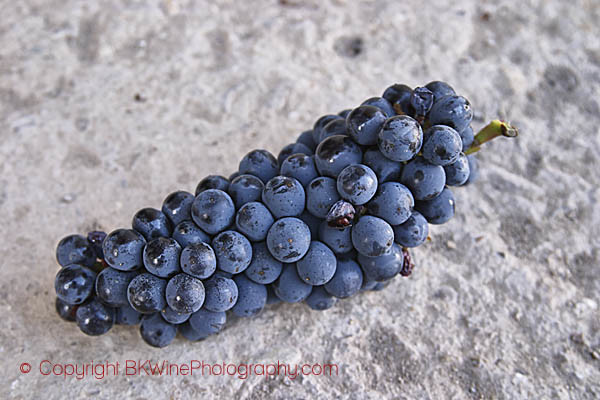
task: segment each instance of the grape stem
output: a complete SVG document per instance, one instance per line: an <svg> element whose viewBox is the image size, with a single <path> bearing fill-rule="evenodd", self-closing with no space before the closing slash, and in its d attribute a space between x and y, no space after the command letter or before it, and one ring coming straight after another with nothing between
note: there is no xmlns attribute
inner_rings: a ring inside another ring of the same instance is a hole
<svg viewBox="0 0 600 400"><path fill-rule="evenodd" d="M498 120L492 120L488 125L483 128L476 134L473 142L471 146L465 153L467 155L474 153L480 150L480 146L485 143L495 138L500 136L509 137L518 137L518 132L517 128L512 126L507 122L502 121Z"/></svg>

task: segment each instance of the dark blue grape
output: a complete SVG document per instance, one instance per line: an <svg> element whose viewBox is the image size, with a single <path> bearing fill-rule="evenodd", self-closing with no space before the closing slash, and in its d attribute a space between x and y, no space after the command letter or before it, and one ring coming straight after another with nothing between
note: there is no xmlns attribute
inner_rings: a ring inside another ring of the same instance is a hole
<svg viewBox="0 0 600 400"><path fill-rule="evenodd" d="M292 154L283 161L280 171L281 175L294 178L300 182L304 186L308 185L311 181L317 177L318 173L312 157L305 154Z"/></svg>
<svg viewBox="0 0 600 400"><path fill-rule="evenodd" d="M368 105L364 105L356 108L350 112L346 119L346 125L348 134L356 143L363 145L373 145L377 143L378 134L383 127L387 117L382 110L374 106Z"/></svg>
<svg viewBox="0 0 600 400"><path fill-rule="evenodd" d="M171 236L173 225L162 211L152 208L145 208L140 210L134 215L132 223L132 228L136 231L142 234L147 241L160 237L167 237Z"/></svg>
<svg viewBox="0 0 600 400"><path fill-rule="evenodd" d="M425 133L425 140L422 149L423 158L427 160L431 164L444 166L453 163L458 157L462 150L462 141L458 133L452 128L442 125L436 125L429 128Z"/></svg>
<svg viewBox="0 0 600 400"><path fill-rule="evenodd" d="M101 303L95 299L79 306L76 312L76 322L81 331L87 335L94 336L101 335L109 331L114 324L115 318L115 310L112 308Z"/></svg>
<svg viewBox="0 0 600 400"><path fill-rule="evenodd" d="M115 323L119 325L136 325L140 323L143 315L131 307L129 303L125 305L115 309Z"/></svg>
<svg viewBox="0 0 600 400"><path fill-rule="evenodd" d="M446 222L454 216L455 208L455 199L450 189L445 188L440 195L430 200L417 202L416 207L415 207L427 220L430 224L442 224Z"/></svg>
<svg viewBox="0 0 600 400"><path fill-rule="evenodd" d="M250 317L256 315L263 309L266 304L267 298L267 291L265 286L254 282L250 280L244 275L239 274L233 278L238 290L238 299L235 305L232 309L232 313L240 317Z"/></svg>
<svg viewBox="0 0 600 400"><path fill-rule="evenodd" d="M292 263L297 261L305 255L310 245L311 237L309 228L304 222L297 218L287 217L278 220L273 224L268 233L266 241L268 249L275 259L285 263Z"/></svg>
<svg viewBox="0 0 600 400"><path fill-rule="evenodd" d="M181 247L177 241L171 238L166 238L160 237L149 241L144 250L143 255L144 265L149 272L159 277L166 278L172 277L180 271L180 255L182 250Z"/></svg>
<svg viewBox="0 0 600 400"><path fill-rule="evenodd" d="M346 109L341 111L337 114L341 117L345 119L346 119L348 114L353 110L351 109Z"/></svg>
<svg viewBox="0 0 600 400"><path fill-rule="evenodd" d="M468 158L463 154L465 153L460 153L456 161L450 164L444 166L444 168L446 179L446 184L450 186L458 186L462 185L466 182L469 177L470 173Z"/></svg>
<svg viewBox="0 0 600 400"><path fill-rule="evenodd" d="M380 185L373 199L369 202L368 207L370 213L383 219L391 225L397 225L406 221L411 215L414 204L414 199L412 194L407 187L397 182L387 182Z"/></svg>
<svg viewBox="0 0 600 400"><path fill-rule="evenodd" d="M315 149L317 145L313 138L313 134L312 130L308 130L310 131L305 131L301 134L299 136L296 142L302 144L306 146L314 152Z"/></svg>
<svg viewBox="0 0 600 400"><path fill-rule="evenodd" d="M406 85L402 84L394 84L386 89L383 94L382 97L389 101L392 105L396 113L400 115L407 115L412 113L410 102L410 98L412 93L412 89Z"/></svg>
<svg viewBox="0 0 600 400"><path fill-rule="evenodd" d="M373 97L364 101L360 106L372 106L378 108L384 114L386 118L390 118L396 115L395 111L392 104L386 99L381 97ZM368 144L373 144L372 142Z"/></svg>
<svg viewBox="0 0 600 400"><path fill-rule="evenodd" d="M328 177L318 177L309 183L306 189L306 208L313 216L320 218L326 218L331 208L340 198L337 188L336 180Z"/></svg>
<svg viewBox="0 0 600 400"><path fill-rule="evenodd" d="M243 205L238 211L236 217L236 226L239 231L252 241L261 241L265 239L269 229L274 222L274 218L268 209L261 202L251 202Z"/></svg>
<svg viewBox="0 0 600 400"><path fill-rule="evenodd" d="M222 176L218 175L209 175L201 180L198 184L195 191L195 196L202 192L206 190L213 189L218 189L227 192L230 184L230 180Z"/></svg>
<svg viewBox="0 0 600 400"><path fill-rule="evenodd" d="M320 224L318 237L323 242L336 254L348 253L352 248L351 231L351 227L341 228L343 229L332 227L325 221Z"/></svg>
<svg viewBox="0 0 600 400"><path fill-rule="evenodd" d="M394 239L393 229L387 222L380 218L371 216L362 216L359 220L352 228L352 242L354 247L359 253L369 257L376 257L385 254L392 246Z"/></svg>
<svg viewBox="0 0 600 400"><path fill-rule="evenodd" d="M128 286L133 278L138 275L138 271L120 271L109 267L102 270L97 276L95 283L95 289L97 297L104 303L113 307L126 305L128 304L127 293Z"/></svg>
<svg viewBox="0 0 600 400"><path fill-rule="evenodd" d="M217 260L217 264L219 269L232 274L236 274L242 272L247 268L251 261L252 255L252 248L251 244L245 236L238 232L234 231L225 231L216 236L212 242L212 247L215 253Z"/></svg>
<svg viewBox="0 0 600 400"><path fill-rule="evenodd" d="M282 263L274 258L269 251L265 242L261 242L252 244L252 260L248 268L244 272L247 277L251 280L264 285L274 282L280 275L282 268Z"/></svg>
<svg viewBox="0 0 600 400"><path fill-rule="evenodd" d="M281 275L272 285L275 294L284 302L293 303L299 302L304 300L311 294L312 286L306 283L298 276L295 264L286 264L283 268Z"/></svg>
<svg viewBox="0 0 600 400"><path fill-rule="evenodd" d="M461 138L463 146L463 150L465 151L469 148L470 148L474 140L474 133L473 129L470 125L466 127L466 128L459 132L459 134Z"/></svg>
<svg viewBox="0 0 600 400"><path fill-rule="evenodd" d="M73 322L76 320L76 312L78 308L78 305L72 305L67 303L63 301L57 297L55 301L55 308L57 313L62 319L66 321Z"/></svg>
<svg viewBox="0 0 600 400"><path fill-rule="evenodd" d="M314 286L322 285L329 281L335 273L336 267L336 257L332 250L323 243L318 241L312 241L306 255L296 263L298 275L304 282Z"/></svg>
<svg viewBox="0 0 600 400"><path fill-rule="evenodd" d="M313 215L309 212L306 209L298 218L305 222L308 227L309 227L312 239L313 238L317 238L318 236L318 232L319 226L321 222L321 219Z"/></svg>
<svg viewBox="0 0 600 400"><path fill-rule="evenodd" d="M341 119L335 119L331 121L321 129L321 131L319 139L319 143L325 139L332 136L339 135L347 135L346 124L345 120L340 118Z"/></svg>
<svg viewBox="0 0 600 400"><path fill-rule="evenodd" d="M429 200L439 195L443 189L446 182L445 173L443 167L435 165L429 163L421 157L417 157L405 165L403 169L400 181L411 190L415 200Z"/></svg>
<svg viewBox="0 0 600 400"><path fill-rule="evenodd" d="M194 277L201 279L205 279L211 276L215 271L217 267L217 261L216 256L211 246L207 243L203 242L193 243L183 249L180 256L180 264L182 271Z"/></svg>
<svg viewBox="0 0 600 400"><path fill-rule="evenodd" d="M470 104L468 100L462 96L450 95L435 101L428 115L428 118L430 125L444 125L452 127L458 132L462 131L471 123L473 116L473 112Z"/></svg>
<svg viewBox="0 0 600 400"><path fill-rule="evenodd" d="M399 180L402 169L402 163L390 160L381 153L378 148L373 148L366 151L363 157L362 164L366 165L374 171L380 184L389 181L395 181Z"/></svg>
<svg viewBox="0 0 600 400"><path fill-rule="evenodd" d="M90 267L95 263L97 257L93 247L87 239L80 235L70 235L60 240L56 249L56 257L59 264L64 267L73 264L79 264Z"/></svg>
<svg viewBox="0 0 600 400"><path fill-rule="evenodd" d="M272 287L272 285L267 285L267 305L276 304L278 304L282 302L282 301L275 293Z"/></svg>
<svg viewBox="0 0 600 400"><path fill-rule="evenodd" d="M311 294L307 297L305 301L308 306L313 310L322 311L331 308L336 303L336 298L329 294L324 288L324 286L317 286L312 288Z"/></svg>
<svg viewBox="0 0 600 400"><path fill-rule="evenodd" d="M432 91L425 87L418 87L413 90L411 95L410 102L416 116L424 116L428 113L432 106L434 101L434 95Z"/></svg>
<svg viewBox="0 0 600 400"><path fill-rule="evenodd" d="M352 204L344 200L339 200L331 207L327 215L326 220L327 224L331 227L339 229L343 229L348 227L352 225L354 221L356 214L356 210Z"/></svg>
<svg viewBox="0 0 600 400"><path fill-rule="evenodd" d="M191 220L187 220L182 222L175 227L172 237L179 243L182 248L184 248L192 244L204 242L209 243L210 241L210 236L203 231Z"/></svg>
<svg viewBox="0 0 600 400"><path fill-rule="evenodd" d="M167 306L165 298L165 292L167 281L157 277L149 273L142 273L134 278L130 283L128 287L128 300L130 305L137 311L143 314L149 314L159 312Z"/></svg>
<svg viewBox="0 0 600 400"><path fill-rule="evenodd" d="M172 308L168 306L161 311L161 315L164 320L169 323L176 325L181 324L187 321L190 317L192 313L179 312L172 309Z"/></svg>
<svg viewBox="0 0 600 400"><path fill-rule="evenodd" d="M72 264L59 270L55 279L55 290L58 298L68 304L74 305L83 303L86 300L93 294L94 286L96 275L93 271L82 265L76 264Z"/></svg>
<svg viewBox="0 0 600 400"><path fill-rule="evenodd" d="M404 259L402 249L402 248L395 243L387 253L377 257L367 257L361 254L358 257L358 261L364 273L365 279L381 282L389 280L398 274L402 268Z"/></svg>
<svg viewBox="0 0 600 400"><path fill-rule="evenodd" d="M224 326L226 322L226 316L225 312L213 312L203 308L202 308L191 315L189 322L190 326L200 335L205 335L207 336L218 333Z"/></svg>
<svg viewBox="0 0 600 400"><path fill-rule="evenodd" d="M228 178L230 182L234 180L234 179L240 175L239 171L236 171L231 174L230 174L229 178ZM226 191L228 190L223 190Z"/></svg>
<svg viewBox="0 0 600 400"><path fill-rule="evenodd" d="M103 242L107 235L104 231L93 231L88 233L87 239L90 244L94 250L96 257L103 260L104 259L104 255L102 247Z"/></svg>
<svg viewBox="0 0 600 400"><path fill-rule="evenodd" d="M103 251L106 263L116 269L124 271L129 271L137 269L143 265L143 259L142 255L146 242L143 236L139 233L130 229L119 229L110 233L103 242Z"/></svg>
<svg viewBox="0 0 600 400"><path fill-rule="evenodd" d="M205 296L205 292L203 284L201 280L185 273L181 273L172 277L168 282L165 291L165 296L167 303L174 311L182 313L192 313L198 311L204 302Z"/></svg>
<svg viewBox="0 0 600 400"><path fill-rule="evenodd" d="M186 339L190 341L199 341L203 340L209 336L209 334L201 333L194 329L189 321L177 325L177 331Z"/></svg>
<svg viewBox="0 0 600 400"><path fill-rule="evenodd" d="M170 220L174 226L185 220L191 220L191 207L195 197L191 193L184 191L177 191L170 194L164 201L162 207L162 211Z"/></svg>
<svg viewBox="0 0 600 400"><path fill-rule="evenodd" d="M192 205L192 217L195 223L204 231L211 235L214 235L224 230L232 224L234 220L235 210L234 204L230 196L223 191L216 189L210 189L200 193L195 199Z"/></svg>
<svg viewBox="0 0 600 400"><path fill-rule="evenodd" d="M409 219L402 224L393 226L395 242L404 247L417 247L426 241L428 234L428 221L417 211L413 211Z"/></svg>
<svg viewBox="0 0 600 400"><path fill-rule="evenodd" d="M238 290L237 286L233 280L217 274L204 281L205 293L204 309L215 312L222 312L231 309L237 301L238 297Z"/></svg>
<svg viewBox="0 0 600 400"><path fill-rule="evenodd" d="M325 284L324 289L331 295L338 298L347 298L359 292L362 286L363 278L363 274L359 265L354 260L344 260L338 259L336 272L331 280Z"/></svg>
<svg viewBox="0 0 600 400"><path fill-rule="evenodd" d="M420 124L415 120L408 116L396 116L387 120L379 133L378 140L378 147L382 154L389 159L395 161L407 161L411 159L420 151L423 140L423 134Z"/></svg>
<svg viewBox="0 0 600 400"><path fill-rule="evenodd" d="M466 185L470 184L474 182L478 179L479 175L478 163L476 158L475 155L468 155L467 157L470 173L468 178L464 185Z"/></svg>
<svg viewBox="0 0 600 400"><path fill-rule="evenodd" d="M361 163L362 157L362 151L357 143L348 136L338 135L328 137L318 145L315 154L315 162L317 169L321 175L336 178L343 168L351 164Z"/></svg>
<svg viewBox="0 0 600 400"><path fill-rule="evenodd" d="M440 81L433 81L424 86L433 93L434 98L434 102L444 97L451 95L455 95L455 91L451 86L444 82Z"/></svg>
<svg viewBox="0 0 600 400"><path fill-rule="evenodd" d="M291 143L283 147L283 148L278 155L277 160L280 167L286 158L294 154L303 154L309 156L313 155L315 152L308 147L301 143Z"/></svg>
<svg viewBox="0 0 600 400"><path fill-rule="evenodd" d="M163 348L170 344L176 336L177 330L175 326L167 322L161 317L160 313L143 316L140 328L140 333L143 340L152 347Z"/></svg>
<svg viewBox="0 0 600 400"><path fill-rule="evenodd" d="M228 192L235 205L235 207L239 209L243 205L249 202L256 201L260 201L264 185L262 181L257 177L253 175L241 175L232 180L232 181Z"/></svg>
<svg viewBox="0 0 600 400"><path fill-rule="evenodd" d="M313 141L318 145L320 142L320 137L322 128L330 122L337 119L343 119L343 118L337 115L333 115L329 114L330 115L325 115L319 118L315 123L312 132L313 137Z"/></svg>
<svg viewBox="0 0 600 400"><path fill-rule="evenodd" d="M378 184L376 174L368 167L361 164L352 164L343 169L338 176L337 181L337 190L341 197L354 205L362 205L367 203L376 193Z"/></svg>
<svg viewBox="0 0 600 400"><path fill-rule="evenodd" d="M304 189L301 183L297 180L293 178L282 176L276 176L267 182L262 194L262 201L269 209L275 218L299 216L304 209L305 205L306 197Z"/></svg>
<svg viewBox="0 0 600 400"><path fill-rule="evenodd" d="M244 156L239 165L239 172L242 174L249 174L257 176L264 182L266 182L278 174L278 163L276 158L272 154L265 150L253 150Z"/></svg>

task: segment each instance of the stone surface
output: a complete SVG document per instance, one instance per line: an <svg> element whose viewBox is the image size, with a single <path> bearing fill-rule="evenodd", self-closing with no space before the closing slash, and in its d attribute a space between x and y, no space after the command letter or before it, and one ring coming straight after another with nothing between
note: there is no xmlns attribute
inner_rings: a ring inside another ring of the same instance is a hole
<svg viewBox="0 0 600 400"><path fill-rule="evenodd" d="M0 246L0 308L3 317L0 332L0 398L205 398L492 399L591 399L600 397L600 236L599 181L600 7L596 1L456 1L391 1L297 0L193 2L171 0L146 2L29 0L3 3L0 26L0 210L3 217ZM457 216L446 225L432 227L432 240L412 253L418 265L410 279L396 278L387 289L341 301L330 311L315 313L302 304L274 306L251 320L232 319L223 333L198 344L179 339L161 351L144 344L135 328L118 326L102 338L85 337L75 325L60 321L54 310L55 244L69 233L128 226L136 209L157 205L176 188L191 191L202 177L211 173L229 175L247 150L262 147L276 153L323 114L351 107L397 81L415 86L436 79L446 80L471 100L476 110L475 130L494 117L508 118L521 129L520 139L493 142L480 156L481 176L476 185L456 190ZM220 376L117 376L104 379L42 376L38 368L44 358L60 364L143 359L180 363L195 359L218 362L338 363L339 375L239 379ZM23 361L33 364L29 375L18 370Z"/></svg>

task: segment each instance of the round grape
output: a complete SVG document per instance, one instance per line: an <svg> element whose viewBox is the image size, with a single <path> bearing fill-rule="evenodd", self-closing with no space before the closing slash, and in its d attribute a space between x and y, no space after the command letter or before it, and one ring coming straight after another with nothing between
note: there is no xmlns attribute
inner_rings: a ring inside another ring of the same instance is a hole
<svg viewBox="0 0 600 400"><path fill-rule="evenodd" d="M397 225L406 221L411 215L414 204L414 199L412 194L407 187L397 182L387 182L380 185L373 199L369 202L368 207L370 213L383 219L391 225Z"/></svg>
<svg viewBox="0 0 600 400"><path fill-rule="evenodd" d="M297 261L305 255L310 245L311 238L310 231L307 225L298 218L288 217L277 220L268 231L266 242L269 250L273 257L279 261L286 263L292 263Z"/></svg>
<svg viewBox="0 0 600 400"><path fill-rule="evenodd" d="M90 267L96 262L96 253L93 247L86 238L80 235L70 235L60 240L56 249L56 257L59 264L64 267L73 264L78 264Z"/></svg>
<svg viewBox="0 0 600 400"><path fill-rule="evenodd" d="M160 313L143 316L140 328L140 333L143 340L152 347L162 348L168 346L176 336L177 330L175 326L167 322L161 317Z"/></svg>
<svg viewBox="0 0 600 400"><path fill-rule="evenodd" d="M272 154L265 150L253 150L244 156L239 165L239 172L242 174L249 174L257 176L264 182L266 182L277 175L279 169L277 159Z"/></svg>
<svg viewBox="0 0 600 400"><path fill-rule="evenodd" d="M361 254L358 257L358 261L364 273L365 279L381 282L389 280L398 274L402 268L404 259L401 247L394 243L390 250L386 253L377 257L367 257Z"/></svg>
<svg viewBox="0 0 600 400"><path fill-rule="evenodd" d="M282 176L276 176L267 182L262 194L262 201L269 209L275 218L287 217L291 217L300 215L304 209L306 196L302 184L297 180L293 178Z"/></svg>
<svg viewBox="0 0 600 400"><path fill-rule="evenodd" d="M72 305L67 303L63 301L57 297L55 301L55 308L57 313L62 319L66 321L73 322L76 320L76 312L78 308L78 305Z"/></svg>
<svg viewBox="0 0 600 400"><path fill-rule="evenodd" d="M248 268L244 272L249 279L257 283L265 285L273 282L280 276L283 264L272 256L264 242L260 242L252 244L252 260Z"/></svg>
<svg viewBox="0 0 600 400"><path fill-rule="evenodd" d="M256 315L263 309L266 304L267 298L267 291L264 285L253 282L243 275L237 275L233 278L238 290L238 299L235 305L232 309L232 312L239 317L248 317Z"/></svg>
<svg viewBox="0 0 600 400"><path fill-rule="evenodd" d="M294 178L300 182L304 186L308 185L312 180L319 176L314 163L313 157L302 154L292 154L284 160L281 166L281 175Z"/></svg>
<svg viewBox="0 0 600 400"><path fill-rule="evenodd" d="M138 275L138 271L120 271L109 267L102 270L97 276L95 283L95 289L97 297L104 303L113 307L126 305L128 304L127 295L127 288L133 278Z"/></svg>
<svg viewBox="0 0 600 400"><path fill-rule="evenodd" d="M110 233L103 242L103 252L105 256L105 260L108 265L118 270L127 271L135 270L143 265L143 250L147 242L140 233L130 229L119 229Z"/></svg>
<svg viewBox="0 0 600 400"><path fill-rule="evenodd" d="M340 135L335 135L327 138L318 145L315 154L315 163L318 171L322 175L336 178L342 169L351 164L356 164L361 162L362 158L362 151L357 143L348 136Z"/></svg>
<svg viewBox="0 0 600 400"><path fill-rule="evenodd" d="M189 323L190 325L197 334L207 336L218 333L224 326L226 322L226 313L222 311L220 312L213 312L203 308L202 308L190 316Z"/></svg>
<svg viewBox="0 0 600 400"><path fill-rule="evenodd" d="M90 297L93 293L96 275L92 270L82 265L76 264L72 264L59 270L55 279L55 289L57 297L64 302L71 305L81 304Z"/></svg>
<svg viewBox="0 0 600 400"><path fill-rule="evenodd" d="M191 220L187 220L178 224L174 229L172 237L179 243L182 248L189 246L191 244L205 242L210 243L210 237L203 231Z"/></svg>
<svg viewBox="0 0 600 400"><path fill-rule="evenodd" d="M335 273L336 267L336 257L332 250L323 243L318 241L312 241L306 255L296 263L298 275L304 282L314 286L322 285L329 281Z"/></svg>
<svg viewBox="0 0 600 400"><path fill-rule="evenodd" d="M149 314L158 312L166 307L165 292L167 281L157 277L149 273L142 273L134 278L130 283L128 287L128 300L130 305L137 311L143 314Z"/></svg>
<svg viewBox="0 0 600 400"><path fill-rule="evenodd" d="M172 308L168 306L161 311L161 315L164 320L169 323L176 325L181 324L187 321L190 317L192 313L179 312L172 309Z"/></svg>
<svg viewBox="0 0 600 400"><path fill-rule="evenodd" d="M237 301L238 297L238 288L233 280L217 274L214 275L214 276L204 281L205 295L204 308L210 311L217 312L225 311L231 309Z"/></svg>
<svg viewBox="0 0 600 400"><path fill-rule="evenodd" d="M162 207L162 213L169 218L173 225L176 225L185 220L191 219L191 206L195 197L191 193L183 191L178 191L170 194L164 201Z"/></svg>
<svg viewBox="0 0 600 400"><path fill-rule="evenodd" d="M360 205L365 204L376 194L378 182L375 173L367 166L360 164L353 164L344 168L340 173L337 179L337 190L341 197L346 200L355 205Z"/></svg>
<svg viewBox="0 0 600 400"><path fill-rule="evenodd" d="M243 205L238 211L236 217L236 226L239 231L252 241L261 241L265 239L269 229L274 222L274 218L268 209L261 202L251 202Z"/></svg>
<svg viewBox="0 0 600 400"><path fill-rule="evenodd" d="M458 157L462 150L462 141L458 133L452 128L442 125L436 125L429 128L425 133L425 141L423 145L422 152L423 157L432 164L444 166L453 163Z"/></svg>
<svg viewBox="0 0 600 400"><path fill-rule="evenodd" d="M232 274L236 274L242 272L247 268L251 261L252 255L252 248L251 244L245 236L238 232L234 231L225 231L216 236L212 242L212 247L215 253L217 260L217 264L219 269Z"/></svg>
<svg viewBox="0 0 600 400"><path fill-rule="evenodd" d="M435 165L429 163L421 157L417 157L404 166L400 182L410 189L413 195L414 199L418 201L431 199L439 195L445 186L446 180L445 173L443 167Z"/></svg>
<svg viewBox="0 0 600 400"><path fill-rule="evenodd" d="M324 287L329 294L338 298L347 298L359 292L362 286L363 278L363 274L359 265L354 260L338 260L336 272L333 277Z"/></svg>
<svg viewBox="0 0 600 400"><path fill-rule="evenodd" d="M445 188L440 195L430 200L417 202L416 208L427 220L430 224L442 224L446 222L454 216L455 208L455 199L450 189Z"/></svg>
<svg viewBox="0 0 600 400"><path fill-rule="evenodd" d="M204 242L200 242L196 243L193 243L183 249L180 256L180 264L182 271L194 277L201 279L205 279L211 276L216 271L217 265L217 261L216 256L211 246Z"/></svg>
<svg viewBox="0 0 600 400"><path fill-rule="evenodd" d="M200 193L195 199L192 205L192 217L195 223L204 231L211 235L216 234L224 230L233 223L235 212L234 204L230 196L222 190L214 189L210 189Z"/></svg>
<svg viewBox="0 0 600 400"><path fill-rule="evenodd" d="M219 175L209 175L201 180L198 184L195 191L195 196L202 192L206 190L213 189L218 189L227 192L229 188L230 182L227 178Z"/></svg>
<svg viewBox="0 0 600 400"><path fill-rule="evenodd" d="M264 186L263 182L257 177L253 175L241 175L233 179L229 188L229 194L234 203L236 208L239 208L249 202L256 201L260 201Z"/></svg>
<svg viewBox="0 0 600 400"><path fill-rule="evenodd" d="M453 128L458 132L463 131L471 122L473 118L473 112L470 104L468 100L462 96L448 95L435 101L428 115L430 125L445 125Z"/></svg>
<svg viewBox="0 0 600 400"><path fill-rule="evenodd" d="M395 181L399 180L402 169L402 163L396 162L389 159L380 152L378 148L373 148L366 151L363 157L362 164L363 164L371 168L375 173L379 183L390 181Z"/></svg>
<svg viewBox="0 0 600 400"><path fill-rule="evenodd" d="M320 218L326 218L331 208L340 198L337 188L336 180L328 177L319 177L310 182L306 190L306 208L313 216Z"/></svg>
<svg viewBox="0 0 600 400"><path fill-rule="evenodd" d="M181 247L177 241L171 238L167 238L159 237L148 242L143 252L143 257L144 265L149 272L159 277L168 278L180 272L180 255L182 250Z"/></svg>
<svg viewBox="0 0 600 400"><path fill-rule="evenodd" d="M460 153L456 161L450 164L444 166L444 168L446 179L446 184L450 186L459 186L464 184L468 180L470 173L468 158L463 154L465 153Z"/></svg>
<svg viewBox="0 0 600 400"><path fill-rule="evenodd" d="M371 216L362 216L359 220L352 228L352 242L355 248L359 253L369 257L376 257L385 254L392 246L394 239L393 229L387 222L380 218Z"/></svg>
<svg viewBox="0 0 600 400"><path fill-rule="evenodd" d="M152 208L145 208L140 210L134 215L132 223L132 228L136 231L142 234L147 241L160 237L167 237L171 236L172 230L172 225L168 218L162 211Z"/></svg>
<svg viewBox="0 0 600 400"><path fill-rule="evenodd" d="M416 247L425 242L428 236L428 221L417 211L413 211L410 217L404 223L393 227L395 242L404 247Z"/></svg>
<svg viewBox="0 0 600 400"><path fill-rule="evenodd" d="M168 282L165 291L165 295L167 303L174 311L182 313L192 313L198 311L204 302L205 296L205 292L203 284L201 280L184 273L180 273L171 278Z"/></svg>
<svg viewBox="0 0 600 400"><path fill-rule="evenodd" d="M79 306L76 312L76 322L81 331L87 335L94 336L102 335L110 330L114 324L115 318L115 310L112 308L101 303L96 299L92 299L91 301Z"/></svg>
<svg viewBox="0 0 600 400"><path fill-rule="evenodd" d="M275 293L283 302L294 303L302 301L310 295L312 288L312 286L306 283L298 276L295 264L286 264L283 268L281 275L272 285Z"/></svg>
<svg viewBox="0 0 600 400"><path fill-rule="evenodd" d="M433 81L424 86L433 93L434 98L434 102L446 96L455 95L455 91L451 86L444 82L440 81Z"/></svg>
<svg viewBox="0 0 600 400"><path fill-rule="evenodd" d="M378 134L382 129L387 117L379 108L369 105L364 105L356 108L350 112L346 119L347 132L352 139L359 144L364 145L373 145L377 143Z"/></svg>
<svg viewBox="0 0 600 400"><path fill-rule="evenodd" d="M420 151L423 140L423 133L420 124L415 120L408 116L397 116L386 120L384 125L378 136L378 147L382 154L389 159L395 161L407 161L411 159Z"/></svg>
<svg viewBox="0 0 600 400"><path fill-rule="evenodd" d="M373 97L364 101L360 106L372 106L378 108L383 113L386 118L390 118L396 115L395 111L392 104L386 99L381 97Z"/></svg>

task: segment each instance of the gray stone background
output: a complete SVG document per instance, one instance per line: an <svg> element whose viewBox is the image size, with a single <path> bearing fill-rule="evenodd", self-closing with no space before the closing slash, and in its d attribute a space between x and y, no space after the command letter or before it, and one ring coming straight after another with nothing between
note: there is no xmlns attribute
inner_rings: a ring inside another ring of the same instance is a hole
<svg viewBox="0 0 600 400"><path fill-rule="evenodd" d="M0 398L116 398L157 399L219 398L584 399L600 398L599 158L600 4L597 0L559 1L342 1L127 1L3 0L0 10L0 210L2 216L0 248ZM136 329L119 326L100 338L84 337L74 325L61 321L54 312L55 244L68 233L127 226L137 208L159 206L166 195L177 188L192 191L202 176L212 173L229 175L246 152L256 147L276 152L321 115L357 105L396 81L415 86L436 79L447 80L476 107L475 129L494 117L508 118L522 131L518 140L497 140L480 154L481 178L476 185L456 190L457 216L447 224L432 228L432 240L414 252L418 267L409 279L397 278L385 291L358 295L321 314L300 304L275 306L251 320L233 320L223 333L199 344L179 339L162 351L145 346ZM338 363L340 375L238 379L230 377L111 377L101 380L41 376L37 368L44 358L57 363L147 359L183 362L193 359L236 362ZM18 372L22 361L34 366L29 375Z"/></svg>

